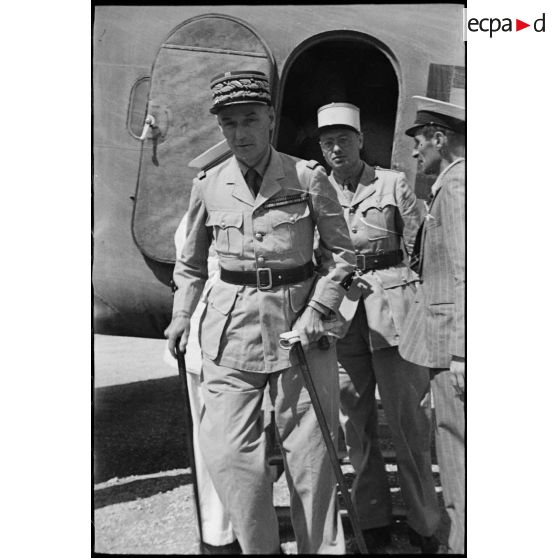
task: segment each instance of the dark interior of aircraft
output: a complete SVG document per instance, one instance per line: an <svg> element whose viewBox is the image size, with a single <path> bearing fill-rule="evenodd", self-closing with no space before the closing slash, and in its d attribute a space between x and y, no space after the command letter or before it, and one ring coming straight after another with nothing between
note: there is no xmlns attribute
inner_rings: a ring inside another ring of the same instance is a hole
<svg viewBox="0 0 558 558"><path fill-rule="evenodd" d="M280 114L277 143L278 150L306 159L314 159L324 163L318 140L317 125L317 108L331 102L348 102L360 107L362 132L364 136L363 159L370 164L390 168L398 95L398 81L392 64L383 52L372 43L359 38L336 38L324 39L310 45L288 62L283 73L283 88L278 94L282 97L279 110Z"/></svg>

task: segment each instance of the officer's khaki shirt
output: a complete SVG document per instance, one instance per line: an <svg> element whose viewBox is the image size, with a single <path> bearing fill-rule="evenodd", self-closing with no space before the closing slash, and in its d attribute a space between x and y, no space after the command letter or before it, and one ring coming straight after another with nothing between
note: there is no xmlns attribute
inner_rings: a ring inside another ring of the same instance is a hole
<svg viewBox="0 0 558 558"><path fill-rule="evenodd" d="M335 188L347 222L356 254L382 254L402 248L405 260L397 265L384 269L368 272L354 280L348 295L340 310L346 322L340 332L341 336L347 331L359 300L362 296L365 305L372 347L377 349L398 345L406 316L414 299L415 284L419 277L406 265L407 255L411 253L417 232L425 212L425 207L410 188L402 172L372 167L365 164L357 189L351 199L346 196L341 185L330 174L330 181Z"/></svg>
<svg viewBox="0 0 558 558"><path fill-rule="evenodd" d="M335 192L323 168L315 162L307 162L272 150L271 157L256 200L246 184L237 160L233 157L207 172L205 177L194 180L188 213L190 228L187 232L183 250L175 265L174 280L177 287L172 314L192 315L207 279L207 259L209 246L213 235L220 266L230 270L254 270L258 268L288 269L302 265L312 260L315 228L319 233L322 257L314 277L294 285L273 287L269 290L226 283L218 279L209 292L207 309L201 321L200 345L204 357L231 368L256 372L273 372L292 366L290 351L279 348L279 335L290 329L310 299L335 312L345 293L340 284L353 269L355 259L345 220Z"/></svg>

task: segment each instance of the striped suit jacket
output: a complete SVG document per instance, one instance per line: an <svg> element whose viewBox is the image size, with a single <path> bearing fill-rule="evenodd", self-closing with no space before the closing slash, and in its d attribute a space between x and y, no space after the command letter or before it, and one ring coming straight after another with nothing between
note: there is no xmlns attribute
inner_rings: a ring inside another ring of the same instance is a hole
<svg viewBox="0 0 558 558"><path fill-rule="evenodd" d="M452 356L465 357L465 320L464 316L465 298L465 161L461 159L446 168L440 175L434 188L439 187L424 221L420 267L422 280L417 289L417 296L406 321L399 347L401 355L409 361L432 368L449 368Z"/></svg>

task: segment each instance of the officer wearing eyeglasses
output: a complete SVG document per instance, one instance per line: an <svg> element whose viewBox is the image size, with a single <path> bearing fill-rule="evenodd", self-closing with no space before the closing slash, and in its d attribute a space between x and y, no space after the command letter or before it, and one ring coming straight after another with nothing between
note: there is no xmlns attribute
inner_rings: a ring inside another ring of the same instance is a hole
<svg viewBox="0 0 558 558"><path fill-rule="evenodd" d="M339 333L342 338L337 342L340 388L341 419L350 458L356 472L352 495L367 544L371 552L376 552L391 542L392 505L389 486L379 445L375 393L377 385L394 442L402 492L407 508L410 541L424 552L435 552L439 545L434 535L440 518L431 468L430 447L431 412L429 400L429 375L427 369L404 360L397 351L403 324L414 298L417 276L406 263L424 213L423 207L408 185L403 173L370 166L359 158L364 139L360 130L360 109L349 103L331 103L318 109L318 127L323 155L331 169L330 180L336 191L348 225L357 258L357 275L341 309L345 321Z"/></svg>

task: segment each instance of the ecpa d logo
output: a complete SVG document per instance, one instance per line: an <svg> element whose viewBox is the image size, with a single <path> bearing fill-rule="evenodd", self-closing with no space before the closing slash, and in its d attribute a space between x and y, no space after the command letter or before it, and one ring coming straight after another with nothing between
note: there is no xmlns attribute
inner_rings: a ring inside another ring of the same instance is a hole
<svg viewBox="0 0 558 558"><path fill-rule="evenodd" d="M491 39L495 32L507 32L520 31L532 25L516 18L515 19L515 29L514 27L512 18L470 18L467 23L467 29L471 32L488 32ZM545 13L543 13L541 17L535 20L532 27L535 32L545 32Z"/></svg>

